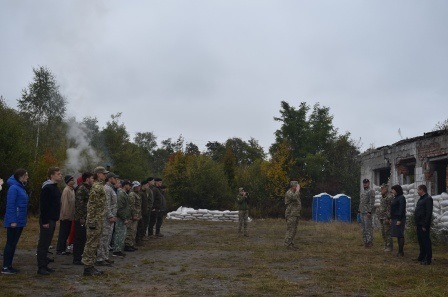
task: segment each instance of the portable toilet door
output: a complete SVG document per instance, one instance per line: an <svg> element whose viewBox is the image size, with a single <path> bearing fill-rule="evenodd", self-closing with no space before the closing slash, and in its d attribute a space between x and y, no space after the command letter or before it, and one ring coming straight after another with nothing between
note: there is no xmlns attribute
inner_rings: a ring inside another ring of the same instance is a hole
<svg viewBox="0 0 448 297"><path fill-rule="evenodd" d="M312 212L313 220L317 222L328 222L332 221L333 217L333 199L330 194L324 193L319 194L313 197Z"/></svg>
<svg viewBox="0 0 448 297"><path fill-rule="evenodd" d="M334 204L335 220L345 222L351 222L351 198L348 196L343 194L339 194L335 196L334 197Z"/></svg>

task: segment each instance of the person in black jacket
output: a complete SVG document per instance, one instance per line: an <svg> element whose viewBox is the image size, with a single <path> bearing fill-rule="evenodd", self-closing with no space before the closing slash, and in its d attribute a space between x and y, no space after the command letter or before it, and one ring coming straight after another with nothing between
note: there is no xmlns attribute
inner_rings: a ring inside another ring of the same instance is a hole
<svg viewBox="0 0 448 297"><path fill-rule="evenodd" d="M154 225L156 226L155 235L156 237L160 238L164 236L160 231L163 221L163 216L166 209L166 201L163 193L162 186L162 178L154 178L155 186L151 187L153 194L154 199L152 209L150 214L150 218L148 232L148 236L152 236L154 231Z"/></svg>
<svg viewBox="0 0 448 297"><path fill-rule="evenodd" d="M430 265L432 260L432 246L430 236L430 230L433 208L433 200L431 196L427 192L427 187L424 185L418 185L417 191L420 197L416 205L414 216L420 250L420 252L417 260L423 265Z"/></svg>
<svg viewBox="0 0 448 297"><path fill-rule="evenodd" d="M43 183L40 198L40 216L39 220L40 230L37 252L37 259L38 269L37 273L41 275L48 275L55 271L48 267L48 262L47 253L54 234L56 223L59 219L61 204L61 192L57 185L62 179L62 173L58 167L50 167L48 171L48 180Z"/></svg>
<svg viewBox="0 0 448 297"><path fill-rule="evenodd" d="M398 244L399 250L397 256L400 257L404 257L404 236L406 216L406 200L403 194L402 186L398 185L394 185L391 190L394 197L391 203L391 237L397 237Z"/></svg>

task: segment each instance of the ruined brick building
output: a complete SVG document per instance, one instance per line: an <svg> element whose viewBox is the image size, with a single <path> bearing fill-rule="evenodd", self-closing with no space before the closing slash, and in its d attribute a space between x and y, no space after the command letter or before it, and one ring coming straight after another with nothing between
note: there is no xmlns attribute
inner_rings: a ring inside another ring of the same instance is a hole
<svg viewBox="0 0 448 297"><path fill-rule="evenodd" d="M416 185L421 184L426 184L428 191L431 195L437 195L443 192L447 192L448 177L448 129L425 133L423 136L416 137L409 139L405 139L391 145L368 150L361 155L361 180L368 177L375 186L389 181L390 185L398 184L402 185L416 183Z"/></svg>

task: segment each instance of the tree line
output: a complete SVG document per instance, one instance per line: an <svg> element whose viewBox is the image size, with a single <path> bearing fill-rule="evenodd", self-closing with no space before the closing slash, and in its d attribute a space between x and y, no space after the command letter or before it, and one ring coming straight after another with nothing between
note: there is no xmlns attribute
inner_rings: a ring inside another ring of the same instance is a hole
<svg viewBox="0 0 448 297"><path fill-rule="evenodd" d="M157 142L157 138L153 131L138 131L132 140L124 124L120 121L121 113L113 114L104 127L99 127L97 117L85 117L80 121L66 116L67 98L61 94L55 77L48 67L33 68L34 78L23 90L16 109L7 106L3 97L0 97L0 122L2 129L0 133L0 176L6 180L17 168L26 168L31 176L27 188L30 195L30 212L37 214L41 184L46 178L46 170L51 166L60 166L65 174L74 174L89 170L98 165L107 166L122 178L141 181L149 176L161 176L167 186L168 205L171 210L181 206L212 209L235 209L235 197L240 186L250 193L251 217L282 217L284 212L283 198L290 180L298 180L302 186L303 216L307 218L311 217L312 196L322 192L333 194L344 193L352 197L352 210L358 207L360 166L358 161L359 145L351 139L349 133L339 134L333 123L329 108L317 104L310 106L304 101L297 108L284 101L280 102L279 116L273 118L282 125L275 133L275 141L266 153L256 139L229 138L225 142L209 141L202 153L196 144L185 141L181 134L176 140L170 138ZM6 190L1 192L1 207L4 212Z"/></svg>

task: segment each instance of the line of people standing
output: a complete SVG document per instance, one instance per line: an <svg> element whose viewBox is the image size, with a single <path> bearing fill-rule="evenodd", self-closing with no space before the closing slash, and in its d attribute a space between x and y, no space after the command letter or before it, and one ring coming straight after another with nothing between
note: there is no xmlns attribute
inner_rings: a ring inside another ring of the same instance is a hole
<svg viewBox="0 0 448 297"><path fill-rule="evenodd" d="M47 256L55 231L57 222L59 219L59 232L56 253L60 255L70 255L67 251L67 240L71 231L74 230L73 256L73 265L84 265L84 275L90 276L103 274L95 266L111 266L115 262L109 258L109 251L113 251L112 256L123 257L127 255L122 250L131 252L136 251L138 245L142 245L146 234L152 235L156 226L156 237L164 237L160 232L166 207L166 203L162 179L151 177L141 182L124 180L120 181L119 177L113 173L100 166L95 168L94 173L86 172L82 174L82 183L75 188L74 176L66 175L63 179L61 170L57 167L51 167L48 171L48 179L43 183L40 198L39 237L37 248L37 274L42 275L48 275L56 271L47 265L55 260ZM4 225L7 230L7 242L5 246L3 267L0 273L7 274L14 274L20 272L12 264L17 244L23 229L26 225L29 198L25 188L29 176L25 169L18 169L8 180L7 204ZM64 178L66 186L61 193L58 185Z"/></svg>
<svg viewBox="0 0 448 297"><path fill-rule="evenodd" d="M375 211L381 224L381 232L384 243L384 252L391 252L393 249L393 237L397 238L398 248L397 257L404 257L405 232L406 218L406 200L404 196L402 187L399 185L392 186L390 192L387 184L381 184L381 202L379 208L375 210L374 204L375 200L375 194L374 190L370 188L370 181L367 179L363 179L363 187L360 197L359 213L361 220L363 244L367 249L373 246L373 230L372 215ZM423 265L430 265L432 261L432 245L430 237L430 230L432 218L433 206L433 199L428 193L427 186L422 184L417 187L417 192L420 197L416 204L414 215L414 219L420 251L416 261Z"/></svg>

